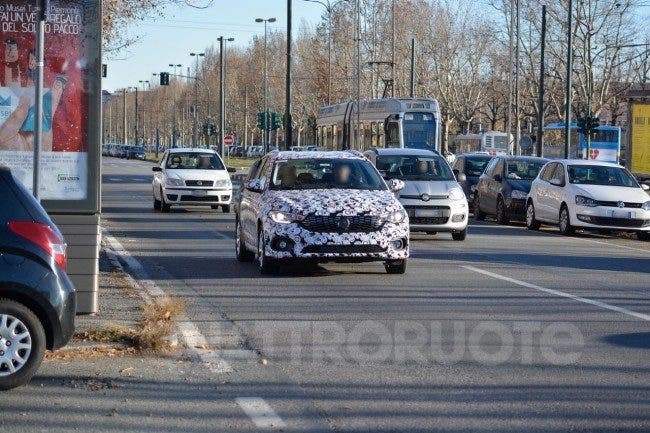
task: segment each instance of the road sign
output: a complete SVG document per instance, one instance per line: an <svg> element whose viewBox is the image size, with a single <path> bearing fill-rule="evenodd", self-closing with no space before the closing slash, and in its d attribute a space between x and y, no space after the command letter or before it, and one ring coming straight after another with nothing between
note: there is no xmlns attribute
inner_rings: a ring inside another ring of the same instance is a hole
<svg viewBox="0 0 650 433"><path fill-rule="evenodd" d="M533 144L533 141L531 137L529 136L522 136L520 139L519 144L522 149L531 149Z"/></svg>
<svg viewBox="0 0 650 433"><path fill-rule="evenodd" d="M224 137L224 144L230 146L228 145L232 145L234 143L234 139L233 136L229 135Z"/></svg>

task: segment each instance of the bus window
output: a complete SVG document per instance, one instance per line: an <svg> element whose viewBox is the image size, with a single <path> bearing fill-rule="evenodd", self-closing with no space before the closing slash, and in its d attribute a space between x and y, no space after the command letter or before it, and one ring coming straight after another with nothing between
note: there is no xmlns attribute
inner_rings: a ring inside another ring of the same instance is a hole
<svg viewBox="0 0 650 433"><path fill-rule="evenodd" d="M422 149L436 150L437 135L435 118L432 113L423 113L412 112L404 114L403 123L404 143L404 147Z"/></svg>
<svg viewBox="0 0 650 433"><path fill-rule="evenodd" d="M372 122L371 125L371 132L372 136L371 141L371 147L375 148L378 147L378 135L379 137L378 125L376 122Z"/></svg>
<svg viewBox="0 0 650 433"><path fill-rule="evenodd" d="M333 150L333 143L332 126L330 125L329 124L326 128L326 148L331 150L332 148Z"/></svg>
<svg viewBox="0 0 650 433"><path fill-rule="evenodd" d="M337 124L335 137L336 143L333 149L341 149L343 145L343 127L342 125L338 125Z"/></svg>
<svg viewBox="0 0 650 433"><path fill-rule="evenodd" d="M385 147L385 143L384 126L384 122L380 122L378 125L378 147L382 148Z"/></svg>
<svg viewBox="0 0 650 433"><path fill-rule="evenodd" d="M372 132L371 125L366 124L362 124L363 140L363 149L364 151L372 147Z"/></svg>

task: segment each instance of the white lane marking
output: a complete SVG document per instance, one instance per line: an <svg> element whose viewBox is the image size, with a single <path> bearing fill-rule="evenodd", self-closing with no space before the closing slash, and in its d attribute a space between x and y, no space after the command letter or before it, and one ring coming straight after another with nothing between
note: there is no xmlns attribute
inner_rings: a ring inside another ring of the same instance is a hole
<svg viewBox="0 0 650 433"><path fill-rule="evenodd" d="M577 301L620 313L634 317L646 321L650 321L650 315L639 313L620 307L616 306L564 292L558 290L550 289L540 286L515 279L481 269L471 266L461 266L465 269L491 277L512 283L520 286L529 288L550 294L556 296L568 298Z"/></svg>
<svg viewBox="0 0 650 433"><path fill-rule="evenodd" d="M206 339L201 333L195 324L186 319L179 322L178 326L178 330L189 351L202 361L212 373L228 373L233 371L229 364L220 357L217 351L210 349ZM145 300L149 301L153 298L162 297L166 296L165 292L152 281L141 263L126 250L117 239L103 232L103 237L110 246L116 256L119 256L126 264L130 272L126 274L130 281L138 291L142 293ZM134 277L132 279L129 273Z"/></svg>
<svg viewBox="0 0 650 433"><path fill-rule="evenodd" d="M264 399L257 397L240 397L235 400L242 409L251 419L257 428L274 429L283 428L287 426L282 419L281 419Z"/></svg>
<svg viewBox="0 0 650 433"><path fill-rule="evenodd" d="M635 251L638 251L646 253L650 253L650 250L622 245L615 244L610 242L600 241L595 240L591 239L584 239L585 241L598 244L611 246L615 246L617 247Z"/></svg>
<svg viewBox="0 0 650 433"><path fill-rule="evenodd" d="M119 178L113 177L109 177L108 180L114 182L119 182L122 180Z"/></svg>

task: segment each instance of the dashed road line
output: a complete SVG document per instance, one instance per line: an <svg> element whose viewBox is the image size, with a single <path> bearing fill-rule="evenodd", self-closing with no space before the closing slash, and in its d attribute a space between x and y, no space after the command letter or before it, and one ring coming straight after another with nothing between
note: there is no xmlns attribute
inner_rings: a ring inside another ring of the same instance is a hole
<svg viewBox="0 0 650 433"><path fill-rule="evenodd" d="M209 348L207 341L195 324L190 321L186 318L182 318L178 325L178 330L182 339L191 353L203 363L213 373L219 374L232 372L233 370L229 364L220 357L218 352ZM132 284L139 292L143 294L143 298L148 301L156 298L165 297L166 293L151 280L147 272L139 261L126 250L117 239L103 232L103 237L109 245L115 255L124 262L129 270L126 274Z"/></svg>
<svg viewBox="0 0 650 433"><path fill-rule="evenodd" d="M474 267L467 265L461 267L468 270L494 278L509 282L524 287L529 288L550 294L556 296L567 298L580 302L623 314L646 321L650 321L650 315L640 313L624 308L612 305L602 302L586 298L561 291L547 288L512 278Z"/></svg>
<svg viewBox="0 0 650 433"><path fill-rule="evenodd" d="M272 429L279 429L287 427L285 423L263 398L255 397L240 397L235 400L242 409L251 419L257 428Z"/></svg>

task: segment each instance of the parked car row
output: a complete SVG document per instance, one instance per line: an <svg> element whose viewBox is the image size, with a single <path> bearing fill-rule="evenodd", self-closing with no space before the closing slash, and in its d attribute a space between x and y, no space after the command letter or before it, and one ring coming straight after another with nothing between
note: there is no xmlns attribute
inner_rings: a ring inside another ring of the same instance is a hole
<svg viewBox="0 0 650 433"><path fill-rule="evenodd" d="M146 149L142 146L129 145L117 144L102 144L102 155L107 156L120 158L127 159L131 159L146 160Z"/></svg>
<svg viewBox="0 0 650 433"><path fill-rule="evenodd" d="M644 184L640 184L628 170L616 164L590 160L549 160L542 158L500 155L492 158L487 162L479 155L460 155L453 167L455 171L465 170L466 176L464 187L472 201L474 216L477 220L483 220L489 215L494 216L498 223L507 224L512 220L524 220L529 229L538 230L542 224L557 225L562 234L571 235L578 229L604 231L634 231L640 240L650 240L650 197L647 192L650 188ZM474 185L478 167L483 164L485 168Z"/></svg>

